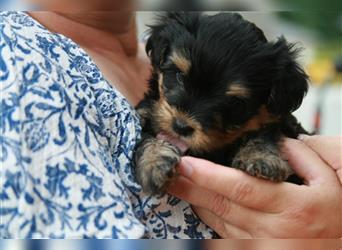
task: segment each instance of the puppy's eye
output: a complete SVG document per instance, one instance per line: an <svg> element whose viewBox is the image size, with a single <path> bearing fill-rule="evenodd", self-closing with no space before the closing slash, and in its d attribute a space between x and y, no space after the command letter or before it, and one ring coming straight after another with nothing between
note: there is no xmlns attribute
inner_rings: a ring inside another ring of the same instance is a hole
<svg viewBox="0 0 342 250"><path fill-rule="evenodd" d="M184 82L184 76L185 78L184 73L180 72L177 72L176 74L176 78L178 82L178 83L183 84Z"/></svg>

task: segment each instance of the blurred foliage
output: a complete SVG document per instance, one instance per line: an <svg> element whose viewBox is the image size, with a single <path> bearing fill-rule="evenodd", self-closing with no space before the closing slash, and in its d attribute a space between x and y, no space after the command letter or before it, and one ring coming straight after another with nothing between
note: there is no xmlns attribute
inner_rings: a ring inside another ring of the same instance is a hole
<svg viewBox="0 0 342 250"><path fill-rule="evenodd" d="M342 80L342 76L341 72L336 72L335 62L329 59L320 59L322 60L317 60L310 64L306 69L307 72L310 77L311 83L318 85L322 85L327 83L325 82L328 80L330 84L337 83L341 84Z"/></svg>
<svg viewBox="0 0 342 250"><path fill-rule="evenodd" d="M296 11L289 11L277 12L280 17L289 21L297 23L308 28L317 33L320 39L326 41L337 40L341 41L342 19L342 4L341 0L275 0L273 1Z"/></svg>
<svg viewBox="0 0 342 250"><path fill-rule="evenodd" d="M342 60L342 4L341 0L272 0L289 10L295 10L293 11L285 11L277 12L278 16L283 19L306 28L315 34L315 36L318 42L315 48L315 56L307 68L308 73L312 82L317 84L324 83L329 79L329 83L342 83L342 73L336 70L336 60Z"/></svg>

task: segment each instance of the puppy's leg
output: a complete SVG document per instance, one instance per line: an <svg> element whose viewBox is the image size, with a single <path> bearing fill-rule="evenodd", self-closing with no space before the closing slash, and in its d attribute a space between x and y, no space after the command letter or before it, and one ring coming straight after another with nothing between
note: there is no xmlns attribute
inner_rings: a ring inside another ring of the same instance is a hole
<svg viewBox="0 0 342 250"><path fill-rule="evenodd" d="M238 152L235 156L232 163L232 167L245 171L250 175L266 179L277 182L284 181L293 173L287 162L282 159L279 152L278 147L276 143L266 140L263 138L255 138L249 140Z"/></svg>
<svg viewBox="0 0 342 250"><path fill-rule="evenodd" d="M143 188L144 192L152 194L161 194L165 192L166 188L171 181L176 175L176 166L180 160L181 153L177 148L168 142L151 137L150 137L143 140L138 146L136 150L134 158L135 162L135 167L137 179L139 183Z"/></svg>

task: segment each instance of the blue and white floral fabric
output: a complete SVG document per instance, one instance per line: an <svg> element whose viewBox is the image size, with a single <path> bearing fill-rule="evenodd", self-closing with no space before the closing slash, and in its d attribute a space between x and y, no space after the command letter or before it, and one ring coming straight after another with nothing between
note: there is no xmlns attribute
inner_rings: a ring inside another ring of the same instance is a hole
<svg viewBox="0 0 342 250"><path fill-rule="evenodd" d="M131 164L132 153L140 133L139 122L133 108L128 104L124 97L105 80L99 70L86 53L76 43L61 35L50 32L24 12L1 12L0 17L0 86L1 90L0 157L1 170L0 183L0 238L168 238L209 238L213 236L213 232L197 219L188 204L168 195L159 198L145 196L134 181Z"/></svg>

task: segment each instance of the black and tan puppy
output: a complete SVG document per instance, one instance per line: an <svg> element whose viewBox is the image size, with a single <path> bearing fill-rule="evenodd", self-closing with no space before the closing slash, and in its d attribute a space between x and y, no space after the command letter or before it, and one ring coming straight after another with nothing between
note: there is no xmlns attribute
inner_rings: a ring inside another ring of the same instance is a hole
<svg viewBox="0 0 342 250"><path fill-rule="evenodd" d="M306 75L296 61L297 51L292 44L288 44L284 38L269 43L260 29L237 14L224 13L212 16L207 16L196 13L171 13L160 17L158 24L151 27L151 35L148 40L146 50L151 59L153 71L149 84L150 88L144 99L137 107L142 122L143 130L142 139L135 152L135 167L137 179L145 192L155 194L164 192L168 184L176 174L176 166L183 154L204 158L228 166L240 169L252 175L274 181L284 181L293 173L287 162L280 158L279 143L283 136L295 138L301 133L307 133L290 113L299 107L308 87Z"/></svg>

